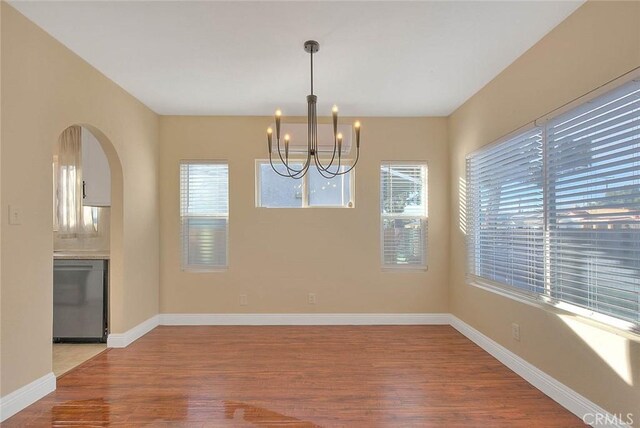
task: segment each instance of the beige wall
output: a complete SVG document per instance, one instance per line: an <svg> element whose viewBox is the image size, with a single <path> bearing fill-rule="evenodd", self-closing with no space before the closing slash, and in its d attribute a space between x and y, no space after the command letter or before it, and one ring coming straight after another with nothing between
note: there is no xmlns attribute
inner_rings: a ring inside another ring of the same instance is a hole
<svg viewBox="0 0 640 428"><path fill-rule="evenodd" d="M1 76L1 169L2 265L0 281L2 298L0 340L2 344L0 395L5 395L51 371L52 299L52 153L59 134L70 124L88 125L104 146L112 166L113 186L112 227L111 332L121 333L158 313L159 234L157 181L158 143L158 116L2 1ZM8 205L14 205L22 209L22 225L8 225Z"/></svg>
<svg viewBox="0 0 640 428"><path fill-rule="evenodd" d="M121 333L157 313L445 312L449 311L611 412L633 412L640 421L640 343L635 339L465 285L464 235L459 228L458 184L464 177L464 155L640 64L640 3L587 3L454 113L451 118L363 118L363 154L356 173L356 209L257 209L254 200L254 160L265 157L264 130L272 119L263 117L159 117L4 3L1 7L0 120L1 247L0 286L0 395L5 395L51 371L52 250L51 225L51 154L59 133L70 124L88 125L104 145L112 165L114 189L112 212L112 332ZM227 272L194 274L180 271L178 163L180 159L227 159L230 165L230 268ZM378 167L381 160L427 160L429 164L429 272L385 273L380 268ZM22 226L8 226L8 205L22 208ZM521 324L522 341L513 343L509 334L512 321ZM249 306L239 306L239 294L248 294ZM309 291L317 294L317 305L306 303Z"/></svg>
<svg viewBox="0 0 640 428"><path fill-rule="evenodd" d="M255 207L255 160L266 157L265 131L272 119L267 117L161 117L161 313L286 313L447 312L449 202L446 118L362 118L362 145L361 158L356 170L355 209L271 209ZM228 159L230 170L230 209L229 268L227 272L205 273L182 272L180 266L179 176L178 165L181 159ZM429 272L394 273L380 271L379 165L382 160L426 160L429 166ZM317 293L317 305L309 305L306 298L309 292ZM239 306L239 294L248 294L248 306Z"/></svg>
<svg viewBox="0 0 640 428"><path fill-rule="evenodd" d="M640 65L640 2L588 2L562 23L450 116L452 206L451 239L451 309L454 314L552 376L611 412L634 412L636 424L640 424L640 339L622 336L588 324L512 300L465 284L465 256L464 237L458 220L460 213L458 184L464 179L465 155L624 73ZM511 322L519 322L521 330L521 342L512 341Z"/></svg>

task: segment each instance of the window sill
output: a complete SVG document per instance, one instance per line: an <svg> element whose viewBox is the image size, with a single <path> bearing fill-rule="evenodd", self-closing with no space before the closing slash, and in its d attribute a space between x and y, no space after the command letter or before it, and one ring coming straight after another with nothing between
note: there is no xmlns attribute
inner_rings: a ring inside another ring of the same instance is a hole
<svg viewBox="0 0 640 428"><path fill-rule="evenodd" d="M187 273L201 274L212 273L223 273L228 271L229 269L228 267L224 268L206 269L186 268L182 267L180 271Z"/></svg>
<svg viewBox="0 0 640 428"><path fill-rule="evenodd" d="M384 266L381 268L382 272L395 273L423 273L428 271L428 267L400 267Z"/></svg>
<svg viewBox="0 0 640 428"><path fill-rule="evenodd" d="M301 207L303 206L297 207L278 207L260 206L256 206L257 209L263 209L270 210L275 209L292 210L296 210L319 209L352 209L356 207L354 206L350 206L352 207L346 206L311 206Z"/></svg>
<svg viewBox="0 0 640 428"><path fill-rule="evenodd" d="M572 316L583 322L608 331L614 334L623 336L636 342L640 340L640 327L633 324L627 321L621 320L602 314L566 303L554 301L548 297L529 294L497 284L493 284L489 282L481 281L467 277L466 282L469 285L537 308L559 316Z"/></svg>

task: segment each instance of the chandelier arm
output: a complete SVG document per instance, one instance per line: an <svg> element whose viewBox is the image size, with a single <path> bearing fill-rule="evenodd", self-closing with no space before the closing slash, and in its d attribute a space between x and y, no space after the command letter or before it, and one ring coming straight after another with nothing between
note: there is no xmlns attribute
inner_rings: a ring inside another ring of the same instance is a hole
<svg viewBox="0 0 640 428"><path fill-rule="evenodd" d="M320 160L317 155L314 159L318 170L318 173L323 177L329 179L334 178L339 175L342 175L339 173L340 169L340 154L338 157L338 161L337 168L335 172L330 170L328 166L326 169L324 168L319 164Z"/></svg>
<svg viewBox="0 0 640 428"><path fill-rule="evenodd" d="M309 168L311 164L311 153L309 149L309 147L307 153L307 158L301 170L302 171L304 171L303 177L305 175Z"/></svg>
<svg viewBox="0 0 640 428"><path fill-rule="evenodd" d="M334 146L331 159L328 165L324 166L320 160L319 156L318 155L318 150L315 150L314 154L315 156L315 160L316 166L320 169L329 173L330 173L329 169L331 168L335 159L336 152L338 152L339 157L341 155L340 154L337 150L337 135L334 131Z"/></svg>
<svg viewBox="0 0 640 428"><path fill-rule="evenodd" d="M307 158L303 167L301 171L303 171L305 172L301 175L303 176L306 174L311 164L311 155L309 151L307 153Z"/></svg>
<svg viewBox="0 0 640 428"><path fill-rule="evenodd" d="M307 159L303 167L299 170L289 166L289 162L284 160L280 149L279 138L277 138L277 145L276 143L279 158L287 170L287 174L283 174L277 171L272 162L272 155L273 154L269 153L269 159L273 170L279 175L296 179L302 178L307 172L309 168L310 164L310 152L308 151L307 155Z"/></svg>
<svg viewBox="0 0 640 428"><path fill-rule="evenodd" d="M353 163L349 168L344 171L339 171L335 173L330 172L332 173L334 177L337 176L344 175L348 173L354 169L359 159L359 148L358 146L356 157Z"/></svg>
<svg viewBox="0 0 640 428"><path fill-rule="evenodd" d="M279 145L279 141L278 139L277 149L280 160L287 170L287 175L282 176L287 176L292 178L296 178L300 173L302 177L306 174L306 170L308 167L309 162L307 161L305 165L299 170L289 166L289 162L284 160L281 153ZM272 167L276 173L281 174L273 167L273 163L271 162L272 156L270 152L270 160Z"/></svg>
<svg viewBox="0 0 640 428"><path fill-rule="evenodd" d="M332 156L330 161L328 165L325 167L322 163L319 156L319 151L317 148L317 140L316 143L316 150L314 150L314 157L315 163L320 173L322 171L329 173L329 174L333 173L330 170L330 169L334 162L337 149L337 142L334 136L334 146Z"/></svg>
<svg viewBox="0 0 640 428"><path fill-rule="evenodd" d="M356 157L352 165L346 170L342 172L340 172L336 175L343 175L348 173L355 168L356 165L359 159L359 148L357 148L357 152Z"/></svg>
<svg viewBox="0 0 640 428"><path fill-rule="evenodd" d="M292 170L293 171L294 175L304 171L304 167L300 170L298 170L289 166L288 159L286 162L281 153L280 146L280 142L279 138L276 139L277 143L277 151L282 164L284 164L290 174ZM271 159L271 155L270 153L270 157Z"/></svg>
<svg viewBox="0 0 640 428"><path fill-rule="evenodd" d="M330 167L332 166L335 159L336 151L337 153L336 146L337 148L336 142L334 139L334 147L332 157L328 165L325 167L320 161L317 151L315 152L316 164L319 168L325 171L329 172Z"/></svg>
<svg viewBox="0 0 640 428"><path fill-rule="evenodd" d="M315 162L319 169L324 170L322 171L330 172L329 170L333 164L337 150L337 143L334 139L334 147L332 155L332 157L329 163L326 167L322 164L317 151L315 153ZM338 155L340 156L339 152Z"/></svg>
<svg viewBox="0 0 640 428"><path fill-rule="evenodd" d="M317 167L318 174L324 178L327 179L331 179L335 178L337 174L334 173L330 171L324 171L318 168Z"/></svg>
<svg viewBox="0 0 640 428"><path fill-rule="evenodd" d="M272 161L272 158L270 154L269 158L270 164L274 172L280 176L287 178L300 179L305 175L308 170L308 164L305 170L305 168L304 168L297 173L293 174L289 173L290 174L284 174L279 172L275 167Z"/></svg>

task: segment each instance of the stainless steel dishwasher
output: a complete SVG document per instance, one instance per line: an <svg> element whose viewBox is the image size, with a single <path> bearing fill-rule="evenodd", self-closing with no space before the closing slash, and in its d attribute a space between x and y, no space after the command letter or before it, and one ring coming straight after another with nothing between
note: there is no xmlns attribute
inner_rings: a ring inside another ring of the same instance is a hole
<svg viewBox="0 0 640 428"><path fill-rule="evenodd" d="M106 342L108 327L107 323L108 281L108 260L54 260L53 303L53 342Z"/></svg>

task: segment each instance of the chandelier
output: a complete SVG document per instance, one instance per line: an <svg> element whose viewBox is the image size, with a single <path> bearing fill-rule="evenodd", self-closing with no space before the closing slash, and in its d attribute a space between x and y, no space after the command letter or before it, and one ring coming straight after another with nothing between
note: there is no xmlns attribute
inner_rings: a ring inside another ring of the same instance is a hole
<svg viewBox="0 0 640 428"><path fill-rule="evenodd" d="M360 134L360 122L356 121L354 125L356 141L356 157L349 169L341 170L345 165L341 165L342 159L342 149L343 135L338 132L338 108L334 105L332 109L333 137L333 149L331 157L326 166L320 159L318 147L317 114L316 108L317 97L313 92L313 55L319 51L319 43L313 40L304 42L304 50L310 54L311 68L311 94L307 96L308 111L307 128L307 139L306 160L300 169L291 166L289 156L289 147L291 140L289 134L284 134L284 156L281 150L281 122L282 112L278 109L275 113L275 132L276 148L279 159L284 167L279 172L274 165L272 158L273 128L267 128L267 138L269 154L269 159L272 169L280 176L299 179L305 176L309 169L312 159L320 175L327 179L346 174L354 168L359 158ZM297 158L296 163L300 164L301 160Z"/></svg>

